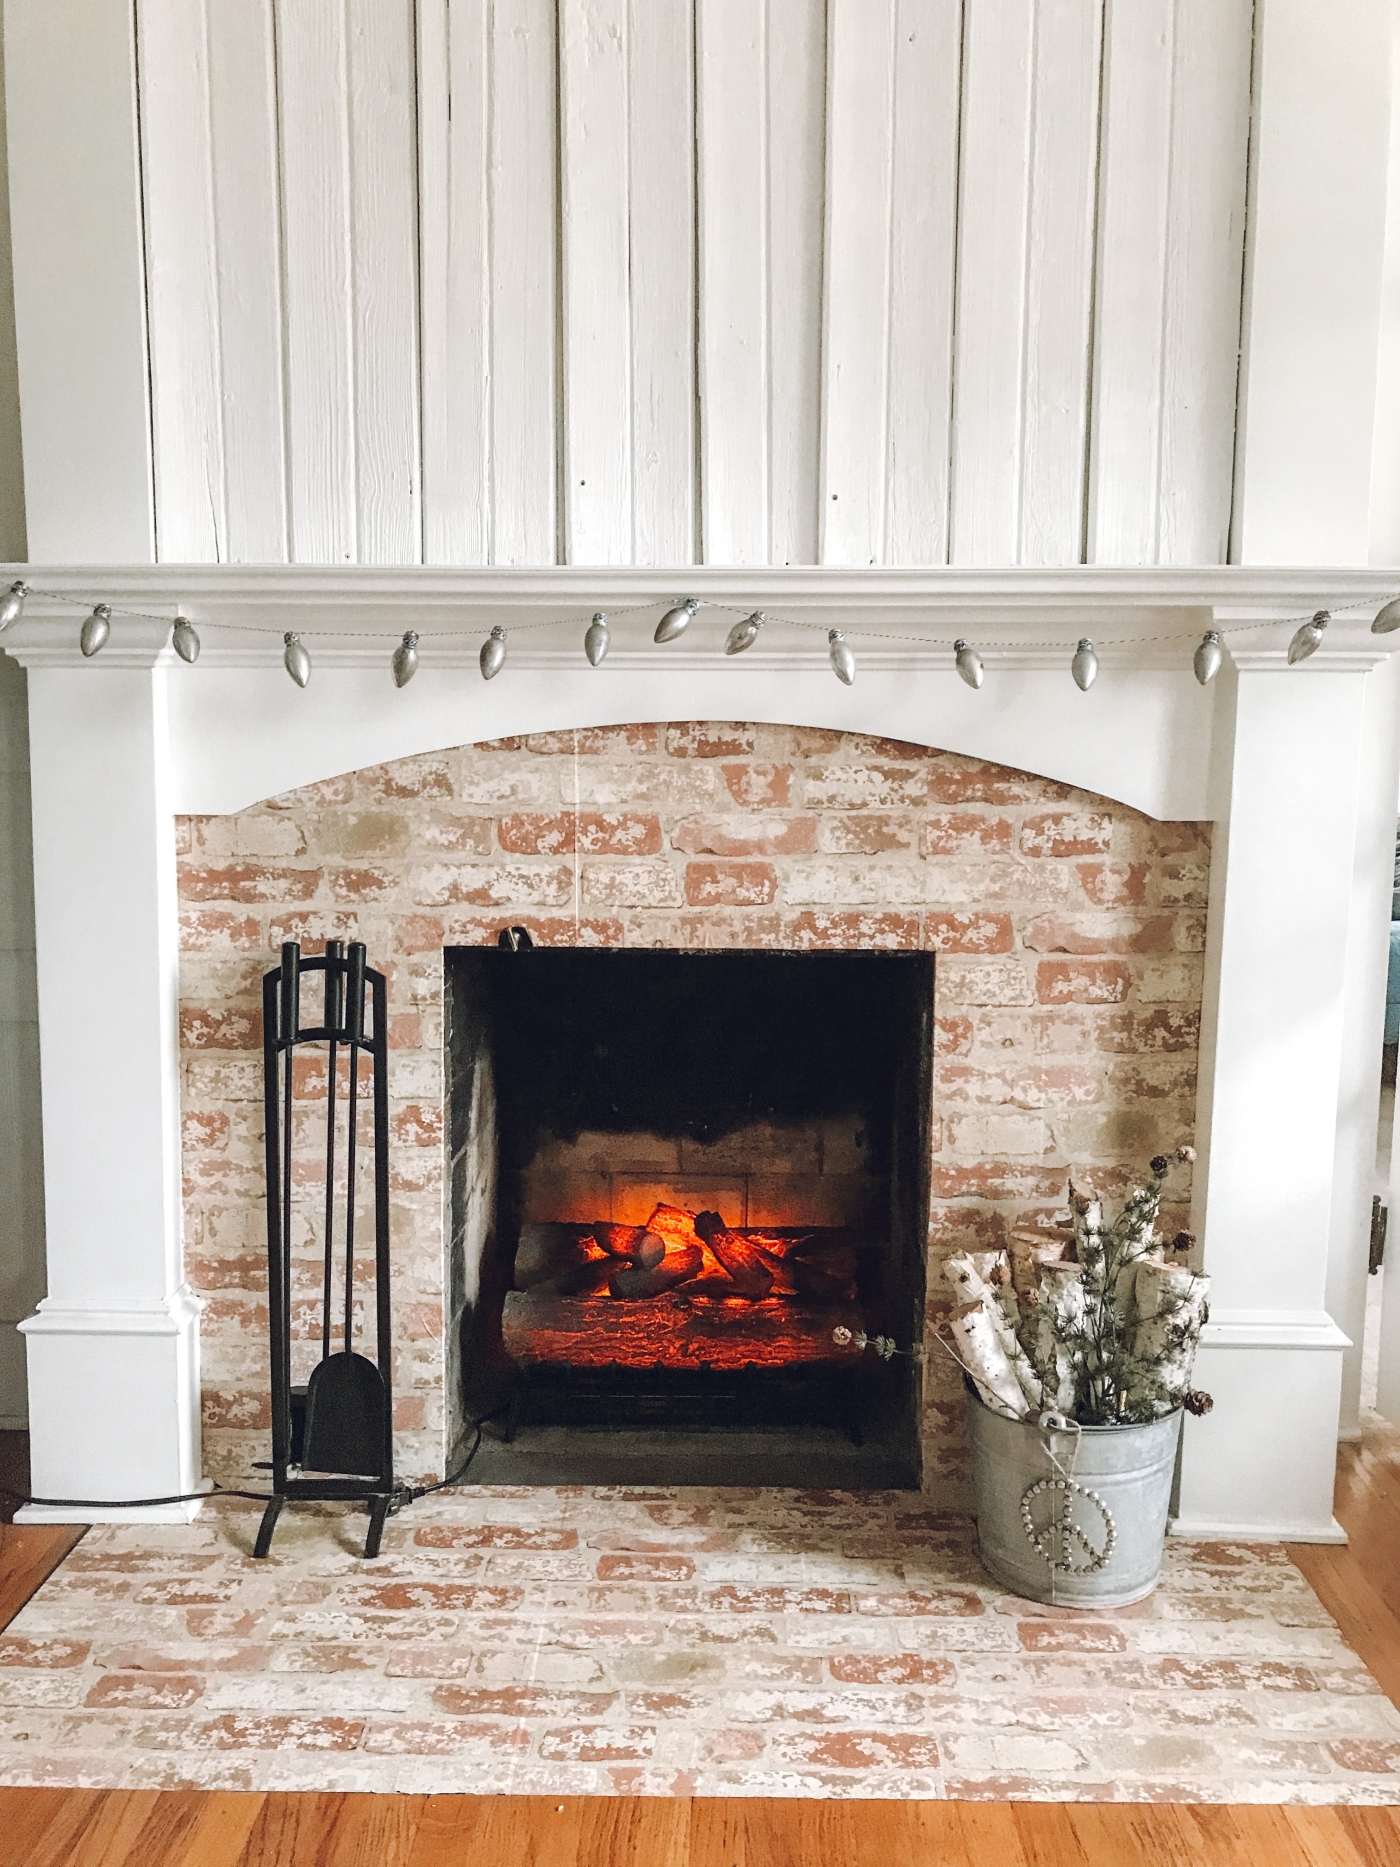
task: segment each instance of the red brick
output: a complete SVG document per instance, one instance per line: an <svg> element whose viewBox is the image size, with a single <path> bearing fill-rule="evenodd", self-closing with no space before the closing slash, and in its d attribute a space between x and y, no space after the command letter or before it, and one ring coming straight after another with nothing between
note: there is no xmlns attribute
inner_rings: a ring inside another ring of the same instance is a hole
<svg viewBox="0 0 1400 1867"><path fill-rule="evenodd" d="M445 1719L432 1720L399 1719L371 1724L362 1745L366 1753L444 1756L459 1764L471 1760L493 1763L499 1757L521 1754L530 1748L530 1732L523 1727Z"/></svg>
<svg viewBox="0 0 1400 1867"><path fill-rule="evenodd" d="M969 1618L981 1615L985 1611L982 1599L975 1591L952 1589L923 1590L907 1589L895 1592L857 1593L853 1596L855 1611L860 1614L899 1617Z"/></svg>
<svg viewBox="0 0 1400 1867"><path fill-rule="evenodd" d="M773 864L763 862L697 862L687 862L685 874L685 899L692 906L732 906L747 907L767 905L776 899L777 879Z"/></svg>
<svg viewBox="0 0 1400 1867"><path fill-rule="evenodd" d="M442 1111L436 1108L426 1109L415 1102L397 1112L391 1117L390 1126L392 1137L402 1144L415 1147L439 1147L442 1141Z"/></svg>
<svg viewBox="0 0 1400 1867"><path fill-rule="evenodd" d="M225 910L215 909L187 909L181 911L179 918L181 951L200 952L215 950L256 951L263 949L264 941L261 924L250 916L239 916Z"/></svg>
<svg viewBox="0 0 1400 1867"><path fill-rule="evenodd" d="M396 891L399 885L398 877L388 870L367 867L328 868L325 874L330 895L337 901L352 902L363 900L381 900Z"/></svg>
<svg viewBox="0 0 1400 1867"><path fill-rule="evenodd" d="M726 765L721 768L725 784L734 800L746 809L784 808L788 805L790 793L791 767L751 762L743 764Z"/></svg>
<svg viewBox="0 0 1400 1867"><path fill-rule="evenodd" d="M1169 1688L1180 1687L1201 1691L1264 1691L1314 1692L1320 1689L1316 1676L1304 1665L1272 1661L1173 1657L1160 1661L1155 1670L1161 1683Z"/></svg>
<svg viewBox="0 0 1400 1867"><path fill-rule="evenodd" d="M665 751L672 757L732 758L751 753L754 748L754 728L743 723L687 722L667 725L665 736Z"/></svg>
<svg viewBox="0 0 1400 1867"><path fill-rule="evenodd" d="M1400 1742L1384 1742L1354 1739L1343 1739L1327 1743L1326 1750L1342 1769L1376 1775L1400 1772Z"/></svg>
<svg viewBox="0 0 1400 1867"><path fill-rule="evenodd" d="M803 796L808 809L839 810L896 810L925 804L929 794L930 775L926 767L876 764L855 757L847 761L808 768L803 777Z"/></svg>
<svg viewBox="0 0 1400 1867"><path fill-rule="evenodd" d="M542 918L527 914L507 916L503 913L492 918L451 917L445 922L442 945L496 945L500 931L507 926L524 925L537 945L563 947L617 947L625 944L625 929L622 920L607 918L584 918L577 922L572 917Z"/></svg>
<svg viewBox="0 0 1400 1867"><path fill-rule="evenodd" d="M1077 872L1085 895L1098 906L1107 907L1137 906L1145 901L1149 864L1106 861L1077 863Z"/></svg>
<svg viewBox="0 0 1400 1867"><path fill-rule="evenodd" d="M689 1557L678 1554L611 1554L600 1557L596 1571L599 1580L626 1581L653 1581L670 1582L690 1579L695 1574L695 1564Z"/></svg>
<svg viewBox="0 0 1400 1867"><path fill-rule="evenodd" d="M358 774L365 795L386 799L450 799L454 794L447 760L443 758L415 757L368 769Z"/></svg>
<svg viewBox="0 0 1400 1867"><path fill-rule="evenodd" d="M425 1430L427 1424L427 1410L425 1397L399 1393L393 1399L393 1425L396 1431L404 1432Z"/></svg>
<svg viewBox="0 0 1400 1867"><path fill-rule="evenodd" d="M221 1750L272 1750L305 1749L325 1751L351 1751L358 1748L364 1731L364 1722L342 1718L260 1713L228 1713L208 1721L171 1727L164 1747Z"/></svg>
<svg viewBox="0 0 1400 1867"><path fill-rule="evenodd" d="M914 815L889 812L847 812L823 818L818 842L823 853L846 855L869 855L916 848L920 837L919 821Z"/></svg>
<svg viewBox="0 0 1400 1867"><path fill-rule="evenodd" d="M420 897L427 905L513 908L525 906L560 906L571 898L573 890L573 870L567 864L497 864L474 862L454 866L438 864L420 882Z"/></svg>
<svg viewBox="0 0 1400 1867"><path fill-rule="evenodd" d="M847 1591L820 1587L810 1588L725 1584L703 1594L698 1603L702 1611L749 1613L804 1612L826 1614L848 1614L852 1612L852 1599Z"/></svg>
<svg viewBox="0 0 1400 1867"><path fill-rule="evenodd" d="M269 1430L271 1425L270 1402L266 1393L260 1390L244 1391L224 1391L205 1388L201 1396L202 1423L206 1428L224 1427L248 1430Z"/></svg>
<svg viewBox="0 0 1400 1867"><path fill-rule="evenodd" d="M922 1685L941 1686L950 1684L955 1678L955 1666L948 1660L909 1653L859 1653L832 1657L829 1663L832 1679L842 1683L864 1685Z"/></svg>
<svg viewBox="0 0 1400 1867"><path fill-rule="evenodd" d="M972 1048L974 1027L971 1019L966 1017L947 1017L935 1019L934 1036L934 1049L941 1056L966 1056Z"/></svg>
<svg viewBox="0 0 1400 1867"><path fill-rule="evenodd" d="M688 854L709 854L730 857L811 853L816 847L816 819L809 817L784 818L696 815L685 819L673 830L671 840L674 848Z"/></svg>
<svg viewBox="0 0 1400 1867"><path fill-rule="evenodd" d="M946 857L966 854L974 857L980 853L1009 854L1012 846L1013 825L1007 817L951 812L931 814L924 822L919 851L924 857Z"/></svg>
<svg viewBox="0 0 1400 1867"><path fill-rule="evenodd" d="M1023 944L1031 951L1080 955L1127 954L1159 954L1173 951L1176 924L1171 916L1075 917L1052 912L1039 916L1024 929Z"/></svg>
<svg viewBox="0 0 1400 1867"><path fill-rule="evenodd" d="M275 955L285 941L295 941L314 952L319 952L326 940L333 938L349 941L360 937L357 915L342 909L314 909L272 916L268 925L268 949Z"/></svg>
<svg viewBox="0 0 1400 1867"><path fill-rule="evenodd" d="M432 1701L445 1712L467 1717L558 1718L580 1720L599 1719L617 1703L618 1693L577 1691L555 1686L527 1685L495 1689L475 1688L446 1684L434 1687Z"/></svg>
<svg viewBox="0 0 1400 1867"><path fill-rule="evenodd" d="M182 1146L186 1148L212 1148L224 1145L228 1137L230 1125L228 1115L222 1111L188 1110L183 1114L181 1122Z"/></svg>
<svg viewBox="0 0 1400 1867"><path fill-rule="evenodd" d="M0 1668L11 1667L46 1669L65 1669L80 1665L90 1650L89 1643L71 1641L57 1637L29 1637L6 1634L0 1641Z"/></svg>
<svg viewBox="0 0 1400 1867"><path fill-rule="evenodd" d="M1014 932L1011 914L930 912L925 917L924 946L941 951L980 954L1007 953L1014 948Z"/></svg>
<svg viewBox="0 0 1400 1867"><path fill-rule="evenodd" d="M83 1701L86 1707L128 1710L179 1710L194 1704L203 1694L205 1681L202 1677L187 1673L159 1672L109 1672L95 1683Z"/></svg>
<svg viewBox="0 0 1400 1867"><path fill-rule="evenodd" d="M1065 811L1025 818L1021 828L1020 847L1023 854L1034 857L1071 857L1108 853L1113 822L1107 814L1079 811Z"/></svg>
<svg viewBox="0 0 1400 1867"><path fill-rule="evenodd" d="M262 1025L261 1010L231 1008L217 1009L194 1005L182 1005L178 1014L181 1048L195 1050L260 1050L262 1042Z"/></svg>
<svg viewBox="0 0 1400 1867"><path fill-rule="evenodd" d="M1121 961L1104 959L1050 960L1040 961L1037 967L1037 998L1044 1004L1106 1004L1122 1002L1128 995L1132 980L1131 969Z"/></svg>
<svg viewBox="0 0 1400 1867"><path fill-rule="evenodd" d="M247 862L216 868L199 868L182 864L179 871L179 892L182 899L193 901L230 901L244 903L283 903L309 900L316 893L322 878L322 870L279 867Z"/></svg>
<svg viewBox="0 0 1400 1867"><path fill-rule="evenodd" d="M816 1732L783 1732L773 1739L772 1750L789 1762L845 1770L863 1770L876 1767L937 1770L940 1761L937 1740L921 1733L841 1730Z"/></svg>
<svg viewBox="0 0 1400 1867"><path fill-rule="evenodd" d="M449 1581L415 1581L357 1585L342 1589L340 1598L351 1609L406 1611L410 1610L455 1611L483 1614L508 1613L518 1609L523 1599L523 1589L513 1586L498 1586Z"/></svg>
<svg viewBox="0 0 1400 1867"><path fill-rule="evenodd" d="M1080 1620L1070 1621L1045 1620L1019 1622L1017 1632L1022 1648L1030 1652L1118 1652L1126 1650L1127 1642L1122 1629L1109 1623Z"/></svg>
<svg viewBox="0 0 1400 1867"><path fill-rule="evenodd" d="M638 1761L650 1758L655 1748L657 1733L653 1727L593 1725L545 1730L538 1739L537 1754L542 1760L583 1762Z"/></svg>
<svg viewBox="0 0 1400 1867"><path fill-rule="evenodd" d="M657 855L662 847L660 820L654 815L568 811L552 815L518 814L501 818L497 826L501 849L509 853L553 855L580 853L626 855Z"/></svg>
<svg viewBox="0 0 1400 1867"><path fill-rule="evenodd" d="M783 918L779 945L793 950L916 949L920 941L920 927L917 915L872 910L863 911L806 911Z"/></svg>
<svg viewBox="0 0 1400 1867"><path fill-rule="evenodd" d="M416 1530L414 1540L418 1546L428 1548L536 1550L562 1551L577 1548L578 1534L575 1529L541 1529L502 1524L464 1526L430 1525Z"/></svg>
<svg viewBox="0 0 1400 1867"><path fill-rule="evenodd" d="M386 1034L388 1049L416 1049L421 1047L422 1035L420 1015L416 1012L390 1013Z"/></svg>
<svg viewBox="0 0 1400 1867"><path fill-rule="evenodd" d="M532 754L548 756L602 756L647 755L657 753L660 745L660 727L650 723L632 723L623 725L583 728L528 735L523 742L524 748Z"/></svg>
<svg viewBox="0 0 1400 1867"><path fill-rule="evenodd" d="M1068 788L1023 772L993 764L967 760L955 762L945 756L930 774L930 793L934 802L952 805L976 803L1000 806L1023 804L1042 804L1048 799L1060 799L1071 795Z"/></svg>

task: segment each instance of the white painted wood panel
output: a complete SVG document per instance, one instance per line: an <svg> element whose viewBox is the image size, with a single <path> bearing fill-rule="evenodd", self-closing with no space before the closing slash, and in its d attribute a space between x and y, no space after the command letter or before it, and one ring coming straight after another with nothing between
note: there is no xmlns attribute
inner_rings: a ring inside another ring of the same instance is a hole
<svg viewBox="0 0 1400 1867"><path fill-rule="evenodd" d="M220 562L227 533L219 360L220 311L216 285L217 250L212 186L208 27L205 0L138 0L136 12L143 165L162 178L162 187L148 191L145 205L146 277L151 377L153 458L159 556L170 562Z"/></svg>
<svg viewBox="0 0 1400 1867"><path fill-rule="evenodd" d="M1093 409L1088 522L1089 561L1123 563L1222 561L1227 552L1234 439L1253 6L1246 0L1108 0L1099 207Z"/></svg>
<svg viewBox="0 0 1400 1867"><path fill-rule="evenodd" d="M223 556L231 562L283 562L289 554L283 383L284 361L273 0L204 0L207 21L208 103L218 325L217 379L219 384L224 496Z"/></svg>
<svg viewBox="0 0 1400 1867"><path fill-rule="evenodd" d="M1091 250L1097 133L1099 8L1089 0L980 0L965 10L950 555L954 563L1065 564L1081 559L1085 435L1087 430Z"/></svg>
<svg viewBox="0 0 1400 1867"><path fill-rule="evenodd" d="M285 419L289 461L289 556L293 562L358 562L360 556L355 493L355 386L350 219L347 22L343 5L313 0L276 0L276 20L284 311L286 336Z"/></svg>
<svg viewBox="0 0 1400 1867"><path fill-rule="evenodd" d="M832 564L937 563L946 561L952 319L957 199L961 0L837 0L830 13L827 71L828 164L822 396L821 559Z"/></svg>
<svg viewBox="0 0 1400 1867"><path fill-rule="evenodd" d="M155 547L134 34L131 0L9 0L4 9L6 113L18 372L23 436L27 545L33 560L50 563L149 563Z"/></svg>
<svg viewBox="0 0 1400 1867"><path fill-rule="evenodd" d="M823 112L825 13L816 0L696 0L698 189L700 469L704 559L710 563L815 562L817 545L817 476L824 143Z"/></svg>

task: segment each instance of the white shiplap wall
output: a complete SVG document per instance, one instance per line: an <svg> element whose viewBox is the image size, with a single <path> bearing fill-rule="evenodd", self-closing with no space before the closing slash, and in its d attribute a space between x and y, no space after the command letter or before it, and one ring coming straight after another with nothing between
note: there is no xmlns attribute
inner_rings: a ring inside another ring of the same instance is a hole
<svg viewBox="0 0 1400 1867"><path fill-rule="evenodd" d="M1226 556L1234 441L1252 29L1252 0L136 0L159 550L166 562L1038 564L1215 562Z"/></svg>

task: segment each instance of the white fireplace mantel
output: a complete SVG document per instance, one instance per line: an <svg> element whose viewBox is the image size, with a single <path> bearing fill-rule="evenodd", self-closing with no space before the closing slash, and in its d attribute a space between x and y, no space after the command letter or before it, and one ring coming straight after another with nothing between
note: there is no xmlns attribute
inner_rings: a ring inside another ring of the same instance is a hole
<svg viewBox="0 0 1400 1867"><path fill-rule="evenodd" d="M225 811L334 773L448 745L571 726L704 716L826 726L932 745L1009 764L1123 800L1157 817L1212 818L1215 831L1199 1110L1198 1221L1216 1292L1199 1374L1218 1402L1209 1419L1188 1421L1177 1528L1195 1534L1332 1539L1331 1482L1338 1426L1354 1419L1377 1100L1400 718L1392 640L1367 633L1373 611L1400 587L1400 573L1347 569L793 570L429 570L12 567L37 593L0 644L28 667L49 1293L27 1325L34 1482L40 1496L163 1496L198 1488L198 1307L183 1283L180 1235L174 816ZM650 643L658 606L691 593L709 604L678 644ZM1335 612L1323 650L1291 669L1285 651L1297 619L1321 607ZM1201 690L1189 670L1194 643L1209 626L1223 631L1231 656L1216 683ZM99 600L114 605L111 642L90 662L78 653L78 621ZM758 645L735 659L721 653L732 610L771 616ZM585 663L580 631L595 608L613 616L614 648L600 670ZM299 691L280 669L283 630L302 633L314 659L311 686ZM388 654L406 629L421 633L421 671L403 691L390 681ZM1103 672L1088 695L1070 681L1068 655L1081 634L1099 643ZM507 667L488 685L475 669L480 638L496 623L508 629ZM824 631L846 628L860 668L849 690L831 676ZM980 693L958 680L949 643L959 634L981 648L988 672ZM167 619L194 620L205 646L193 668L173 656ZM30 1508L29 1514L85 1519L117 1512Z"/></svg>

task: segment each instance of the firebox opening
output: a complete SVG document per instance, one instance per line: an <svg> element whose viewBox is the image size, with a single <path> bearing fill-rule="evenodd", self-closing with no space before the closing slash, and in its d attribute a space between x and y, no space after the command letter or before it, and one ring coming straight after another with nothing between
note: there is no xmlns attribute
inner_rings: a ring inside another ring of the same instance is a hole
<svg viewBox="0 0 1400 1867"><path fill-rule="evenodd" d="M851 1338L885 1336L906 1352L922 1339L934 962L927 954L470 949L446 952L451 1171L448 1396L455 1442L463 1449L470 1419L503 1407L472 1470L478 1481L762 1483L912 1487L919 1483L919 1364L906 1353L884 1360Z"/></svg>

